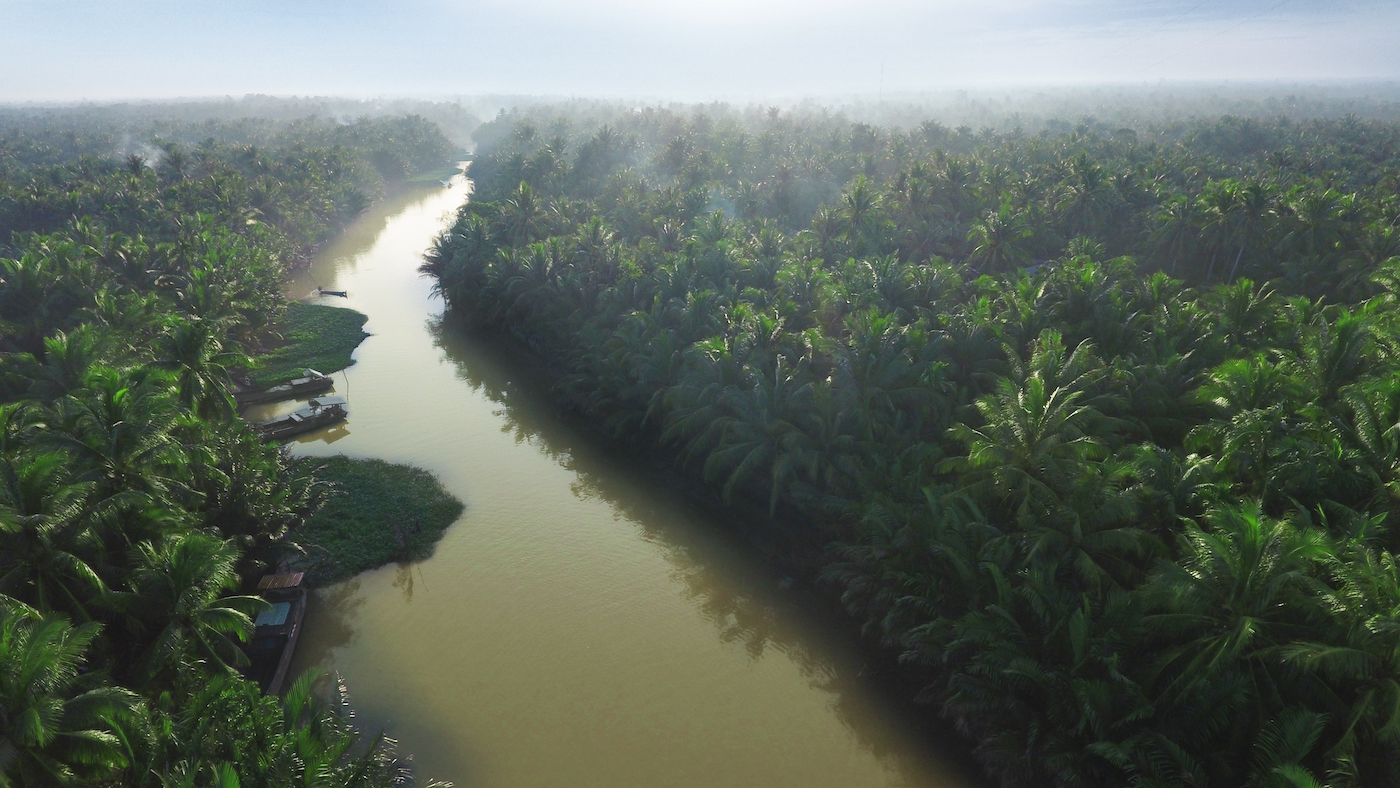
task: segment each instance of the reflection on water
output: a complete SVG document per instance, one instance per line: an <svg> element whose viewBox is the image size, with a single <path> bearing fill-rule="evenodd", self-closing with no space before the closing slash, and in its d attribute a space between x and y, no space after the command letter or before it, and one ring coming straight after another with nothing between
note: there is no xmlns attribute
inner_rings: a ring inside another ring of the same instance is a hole
<svg viewBox="0 0 1400 788"><path fill-rule="evenodd" d="M889 732L885 720L898 717L906 726L921 722L941 732L945 726L931 719L933 710L916 710L881 697L865 678L869 666L855 646L837 640L852 634L830 620L788 589L792 581L772 572L747 552L729 527L687 502L678 489L670 496L655 489L666 482L615 455L559 417L542 386L519 383L532 377L510 354L517 348L472 333L442 318L428 323L436 344L456 366L459 378L498 406L491 412L501 420L500 430L518 444L528 444L576 475L569 489L579 500L606 504L618 519L638 526L638 535L657 547L670 565L670 579L681 586L678 590L711 625L722 643L739 646L755 661L772 648L797 665L811 688L831 694L831 708L866 749L900 771L904 785L967 784L978 782L964 753L935 745L933 755L957 764L947 766L946 782L930 781L928 762L909 756L910 741Z"/></svg>
<svg viewBox="0 0 1400 788"><path fill-rule="evenodd" d="M429 468L468 506L427 562L372 571L317 595L298 656L302 668L318 664L344 675L361 721L386 727L415 757L422 775L452 780L460 786L959 786L971 783L913 734L903 706L886 704L862 676L863 661L718 524L673 492L596 448L557 417L544 394L512 383L511 358L428 317L442 308L415 270L421 254L463 191L424 190L406 196L332 247L295 286L303 294L320 286L350 290L349 299L325 299L369 314L368 338L337 392L350 399L350 423L291 444L297 454L375 456Z"/></svg>
<svg viewBox="0 0 1400 788"><path fill-rule="evenodd" d="M340 423L298 436L293 439L294 442L306 444L318 442L327 444L334 443L350 435L350 430L346 423Z"/></svg>

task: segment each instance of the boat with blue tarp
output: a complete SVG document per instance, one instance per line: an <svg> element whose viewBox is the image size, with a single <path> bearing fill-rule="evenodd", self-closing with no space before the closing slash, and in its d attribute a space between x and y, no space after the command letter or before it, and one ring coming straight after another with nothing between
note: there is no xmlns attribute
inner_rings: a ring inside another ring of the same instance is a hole
<svg viewBox="0 0 1400 788"><path fill-rule="evenodd" d="M307 602L307 592L302 584L304 572L282 572L262 577L257 586L258 594L271 605L256 616L254 633L245 650L249 658L249 664L245 671L246 676L257 683L267 695L278 694L284 685L301 630Z"/></svg>

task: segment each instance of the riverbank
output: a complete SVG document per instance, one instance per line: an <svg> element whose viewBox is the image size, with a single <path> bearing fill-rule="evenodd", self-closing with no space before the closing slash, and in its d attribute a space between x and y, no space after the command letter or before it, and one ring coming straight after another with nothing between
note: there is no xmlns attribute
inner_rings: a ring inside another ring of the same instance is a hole
<svg viewBox="0 0 1400 788"><path fill-rule="evenodd" d="M300 472L330 486L322 509L287 537L307 551L297 568L307 572L308 583L314 587L324 586L388 564L422 561L430 557L444 531L460 517L465 505L445 490L434 475L420 468L378 460L337 456L326 458L302 458L295 463Z"/></svg>
<svg viewBox="0 0 1400 788"><path fill-rule="evenodd" d="M260 387L276 385L300 376L307 367L328 374L345 368L354 363L353 352L369 334L363 330L367 316L352 309L292 301L288 303L281 331L281 343L267 353L258 357L249 377Z"/></svg>
<svg viewBox="0 0 1400 788"><path fill-rule="evenodd" d="M313 587L328 585L390 563L420 561L430 557L444 530L461 515L464 504L446 492L431 473L413 466L372 459L357 459L340 456L321 460L302 459L296 463L299 472L328 488L322 508L287 538L305 552L295 567L307 572L307 583ZM281 333L282 344L259 359L250 377L259 387L274 386L299 376L306 367L330 374L354 365L353 351L371 334L363 330L368 316L349 308L292 301L287 306Z"/></svg>
<svg viewBox="0 0 1400 788"><path fill-rule="evenodd" d="M680 452L669 445L622 437L603 428L558 392L568 375L509 331L474 323L469 315L448 311L439 325L439 331L470 338L471 343L501 368L495 376L501 387L486 380L474 381L507 408L550 413L564 433L530 437L567 446L572 457L585 449L604 458L615 470L701 514L731 550L755 556L761 567L765 585L778 591L783 618L800 622L804 630L822 632L848 646L860 661L859 679L880 696L883 715L923 734L922 746L946 769L956 773L960 785L988 787L993 783L973 754L976 744L940 714L938 701L929 691L940 677L928 667L902 659L898 646L880 641L865 624L842 604L840 587L821 579L821 572L831 561L825 545L814 538L800 539L801 525L784 511L773 517L762 504L739 498L726 502L713 485L686 471Z"/></svg>
<svg viewBox="0 0 1400 788"><path fill-rule="evenodd" d="M449 181L453 178L462 174L463 167L460 164L440 169L427 171L407 178L403 183L404 186L418 186Z"/></svg>

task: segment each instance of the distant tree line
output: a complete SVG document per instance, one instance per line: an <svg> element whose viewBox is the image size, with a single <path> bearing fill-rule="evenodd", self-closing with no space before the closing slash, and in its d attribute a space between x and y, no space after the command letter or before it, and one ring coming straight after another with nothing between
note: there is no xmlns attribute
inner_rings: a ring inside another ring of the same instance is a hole
<svg viewBox="0 0 1400 788"><path fill-rule="evenodd" d="M99 124L89 131L95 137L64 145L64 135L35 122L0 129L0 250L14 247L25 233L49 233L81 222L100 235L117 235L110 243L124 243L137 231L149 242L172 242L187 233L189 221L206 221L216 213L221 224L239 236L257 237L257 245L290 265L381 195L386 180L401 180L406 175L444 167L454 148L435 126L416 116L341 124L315 119L279 124L253 119L232 123L206 123L201 130L237 139L236 127L255 125L269 144L226 142L209 135L192 146L156 137L120 149L138 151L114 155L113 127Z"/></svg>
<svg viewBox="0 0 1400 788"><path fill-rule="evenodd" d="M929 122L908 131L850 123L836 115L648 110L614 114L601 128L570 114L503 115L480 131L474 196L424 262L455 314L515 335L561 370L558 396L618 439L659 451L738 506L761 512L839 588L849 609L930 678L923 695L974 739L981 762L1008 786L1371 786L1400 784L1400 573L1394 557L1400 508L1400 198L1400 124L1344 118L1293 122L1223 117L1127 130L1085 122L1058 133L981 132Z"/></svg>
<svg viewBox="0 0 1400 788"><path fill-rule="evenodd" d="M108 107L43 111L0 108L0 166L12 171L37 167L67 165L86 157L102 160L124 159L137 154L154 166L173 150L188 161L192 153L223 147L242 149L248 158L261 151L324 149L346 157L360 166L357 185L377 190L384 180L397 180L419 172L441 168L457 148L434 122L418 114L347 118L311 115L284 120L256 116L219 119L173 119L167 114L180 105L152 107L133 116ZM477 125L469 115L462 122Z"/></svg>

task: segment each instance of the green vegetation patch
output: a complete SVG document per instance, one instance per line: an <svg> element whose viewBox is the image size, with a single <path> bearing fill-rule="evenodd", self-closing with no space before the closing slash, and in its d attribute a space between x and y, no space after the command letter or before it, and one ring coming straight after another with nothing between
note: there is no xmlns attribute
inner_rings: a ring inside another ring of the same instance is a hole
<svg viewBox="0 0 1400 788"><path fill-rule="evenodd" d="M303 369L309 367L327 374L353 365L352 352L369 334L362 330L368 316L348 308L294 302L288 304L283 333L284 344L258 360L258 366L251 374L257 385L271 386L300 376Z"/></svg>
<svg viewBox="0 0 1400 788"><path fill-rule="evenodd" d="M326 585L393 562L421 561L431 556L442 533L463 514L464 504L445 490L433 474L420 468L373 459L357 459L340 456L328 458L306 458L297 461L302 471L332 485L327 501L317 514L290 536L307 550L307 576L313 585Z"/></svg>
<svg viewBox="0 0 1400 788"><path fill-rule="evenodd" d="M461 174L462 170L460 166L454 165L453 166L430 170L410 177L405 180L409 183L420 184L434 183L449 179L457 175Z"/></svg>

